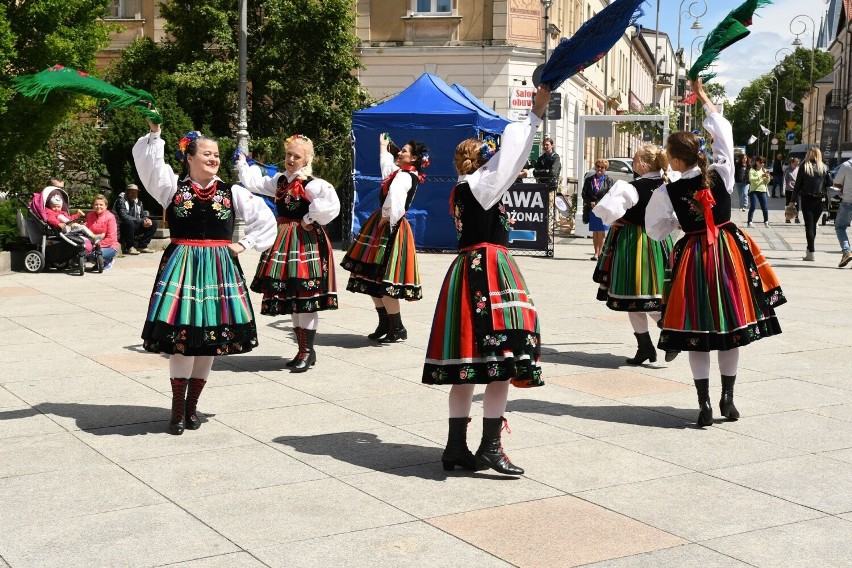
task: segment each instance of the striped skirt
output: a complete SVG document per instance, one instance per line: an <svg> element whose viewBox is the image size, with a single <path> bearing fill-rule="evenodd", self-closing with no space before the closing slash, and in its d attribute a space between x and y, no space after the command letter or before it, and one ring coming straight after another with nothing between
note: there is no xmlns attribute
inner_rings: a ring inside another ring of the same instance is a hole
<svg viewBox="0 0 852 568"><path fill-rule="evenodd" d="M438 300L427 350L422 382L428 384L484 384L496 381L511 380L516 387L543 386L540 364L540 333L537 312L518 266L505 248L492 245L482 245L460 253L451 265L443 283Z"/></svg>
<svg viewBox="0 0 852 568"><path fill-rule="evenodd" d="M600 285L597 294L597 299L606 302L609 308L616 311L653 312L661 311L664 285L670 274L670 256L673 243L671 236L660 242L649 237L642 226L633 224L613 225L607 235L602 252L593 275L593 280Z"/></svg>
<svg viewBox="0 0 852 568"><path fill-rule="evenodd" d="M686 235L677 242L672 253L674 257L672 279L665 292L661 335L658 345L663 350L701 351L726 350L743 346L763 338L782 333L773 308L787 302L775 274L754 241L731 222L721 226L715 247L709 247L705 232Z"/></svg>
<svg viewBox="0 0 852 568"><path fill-rule="evenodd" d="M367 220L340 265L351 273L347 286L348 291L365 294L379 298L384 296L411 301L422 299L422 293L414 238L409 222L403 217L392 231L388 223L380 228L381 210L377 210Z"/></svg>
<svg viewBox="0 0 852 568"><path fill-rule="evenodd" d="M252 307L243 274L238 261L231 256L227 246L199 246L170 244L164 252L156 278L142 335L144 349L150 352L196 356L219 355L248 352L258 345L256 328Z"/></svg>
<svg viewBox="0 0 852 568"><path fill-rule="evenodd" d="M273 245L261 256L254 279L251 284L251 290L263 294L261 314L274 316L296 313L310 313L338 308L332 247L323 227L316 226L311 230L304 230L298 220L280 223L277 237Z"/></svg>

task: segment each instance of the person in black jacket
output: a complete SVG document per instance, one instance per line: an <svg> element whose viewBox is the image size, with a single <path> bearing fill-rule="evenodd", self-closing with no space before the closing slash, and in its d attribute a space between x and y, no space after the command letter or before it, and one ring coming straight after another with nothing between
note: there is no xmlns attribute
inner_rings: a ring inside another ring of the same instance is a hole
<svg viewBox="0 0 852 568"><path fill-rule="evenodd" d="M777 153L772 168L772 177L770 190L771 192L771 197L784 197L783 180L784 176L783 157L781 153Z"/></svg>
<svg viewBox="0 0 852 568"><path fill-rule="evenodd" d="M119 236L123 253L133 255L141 253L154 253L149 245L157 229L157 222L144 214L142 204L138 197L139 190L135 184L129 184L125 192L120 194L114 205L113 210L119 224Z"/></svg>
<svg viewBox="0 0 852 568"><path fill-rule="evenodd" d="M822 161L822 155L819 147L810 147L804 160L799 169L794 188L794 192L800 197L802 213L806 230L807 248L806 254L803 260L808 261L814 261L814 245L817 222L823 210L824 195L832 184L828 166Z"/></svg>
<svg viewBox="0 0 852 568"><path fill-rule="evenodd" d="M750 164L748 155L742 152L735 162L734 174L735 176L735 187L737 192L737 196L740 207L740 211L745 211L749 205L748 201L749 199L748 195L750 183L749 180L749 172Z"/></svg>

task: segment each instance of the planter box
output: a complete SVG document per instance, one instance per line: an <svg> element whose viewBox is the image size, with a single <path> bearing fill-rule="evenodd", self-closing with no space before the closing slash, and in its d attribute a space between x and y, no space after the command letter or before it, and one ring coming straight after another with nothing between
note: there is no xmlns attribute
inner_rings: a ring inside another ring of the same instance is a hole
<svg viewBox="0 0 852 568"><path fill-rule="evenodd" d="M11 252L7 251L0 251L0 275L12 273L12 256Z"/></svg>

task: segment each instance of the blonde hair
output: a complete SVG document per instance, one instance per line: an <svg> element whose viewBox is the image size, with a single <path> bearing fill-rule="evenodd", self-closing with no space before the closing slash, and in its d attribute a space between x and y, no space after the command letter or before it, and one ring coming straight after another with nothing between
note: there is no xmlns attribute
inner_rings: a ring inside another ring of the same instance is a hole
<svg viewBox="0 0 852 568"><path fill-rule="evenodd" d="M293 145L295 144L299 144L305 153L306 165L299 171L298 178L303 179L312 176L312 164L314 157L314 146L312 140L302 135L295 135L285 139L285 151Z"/></svg>
<svg viewBox="0 0 852 568"><path fill-rule="evenodd" d="M595 159L594 165L597 166L603 166L605 169L608 168L609 164L608 160L600 158L596 160Z"/></svg>
<svg viewBox="0 0 852 568"><path fill-rule="evenodd" d="M825 175L828 168L822 160L822 153L818 146L814 146L809 148L805 157L803 168L806 174L810 176L818 175L821 176Z"/></svg>
<svg viewBox="0 0 852 568"><path fill-rule="evenodd" d="M638 162L644 165L650 171L661 171L665 172L668 168L668 160L663 149L658 146L651 144L647 144L642 146L637 150L634 158L634 162Z"/></svg>
<svg viewBox="0 0 852 568"><path fill-rule="evenodd" d="M109 201L105 195L103 194L98 194L94 196L92 200L93 205L95 201L99 200L103 200L107 208L109 205Z"/></svg>
<svg viewBox="0 0 852 568"><path fill-rule="evenodd" d="M470 138L463 141L457 145L454 158L454 165L459 175L466 175L472 173L481 167L487 161L482 156L482 148L483 142L475 138Z"/></svg>

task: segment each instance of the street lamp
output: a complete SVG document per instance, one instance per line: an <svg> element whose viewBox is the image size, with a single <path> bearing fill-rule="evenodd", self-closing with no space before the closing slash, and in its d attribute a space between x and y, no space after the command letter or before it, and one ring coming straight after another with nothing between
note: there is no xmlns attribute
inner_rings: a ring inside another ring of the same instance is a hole
<svg viewBox="0 0 852 568"><path fill-rule="evenodd" d="M685 107L682 102L685 92L680 92L679 79L679 72L683 62L683 51L681 47L681 24L684 19L695 19L690 29L697 31L703 29L699 18L707 13L707 5L706 0L693 0L687 7L685 12L683 6L689 0L681 0L679 7L679 14L677 32L677 48L678 60L675 67L675 94L679 96L678 100L682 108L681 115L678 120L681 125L685 125ZM692 9L696 6L703 6L703 10L699 13L694 13Z"/></svg>
<svg viewBox="0 0 852 568"><path fill-rule="evenodd" d="M549 16L549 10L554 0L539 0L544 9L544 61L547 62L549 57L549 37L550 33ZM543 125L542 142L544 137L548 136L548 111L545 110L543 121Z"/></svg>
<svg viewBox="0 0 852 568"><path fill-rule="evenodd" d="M239 99L238 120L236 136L236 148L246 154L248 153L248 140L249 134L247 130L247 112L246 108L247 94L247 22L247 0L239 0L239 23L238 42L239 58L238 62L239 84Z"/></svg>
<svg viewBox="0 0 852 568"><path fill-rule="evenodd" d="M775 76L774 72L770 75L770 79L775 82L775 89L776 95L774 111L773 128L773 132L778 132L777 122L777 118L779 103L778 99L780 98L780 80Z"/></svg>
<svg viewBox="0 0 852 568"><path fill-rule="evenodd" d="M790 23L790 31L796 36L792 44L797 48L803 45L799 36L807 31L807 23L805 19L809 20L811 24L811 34L812 38L811 49L810 74L809 82L808 121L808 128L809 138L812 136L815 143L816 136L815 132L811 133L811 129L814 124L813 114L812 110L815 94L811 92L814 85L813 75L814 65L815 37L815 23L812 17L801 14L794 17ZM793 29L794 25L802 27L798 32Z"/></svg>

